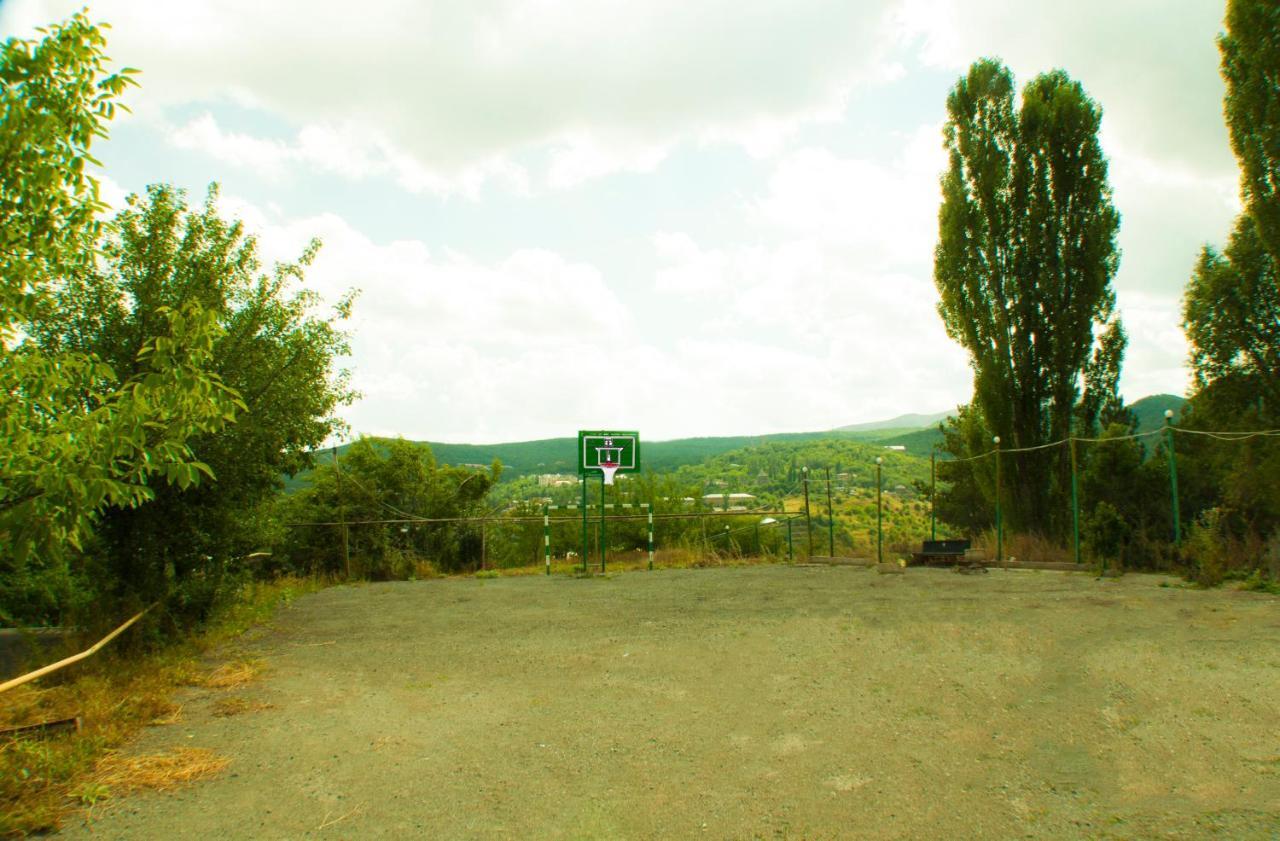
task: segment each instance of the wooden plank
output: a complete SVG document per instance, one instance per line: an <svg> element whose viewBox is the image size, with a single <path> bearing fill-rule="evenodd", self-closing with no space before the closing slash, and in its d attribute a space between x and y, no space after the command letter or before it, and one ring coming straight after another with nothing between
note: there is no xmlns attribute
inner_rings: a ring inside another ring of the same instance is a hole
<svg viewBox="0 0 1280 841"><path fill-rule="evenodd" d="M0 739L12 739L27 736L43 736L66 731L79 732L82 728L82 721L80 716L62 719L30 725L0 729Z"/></svg>

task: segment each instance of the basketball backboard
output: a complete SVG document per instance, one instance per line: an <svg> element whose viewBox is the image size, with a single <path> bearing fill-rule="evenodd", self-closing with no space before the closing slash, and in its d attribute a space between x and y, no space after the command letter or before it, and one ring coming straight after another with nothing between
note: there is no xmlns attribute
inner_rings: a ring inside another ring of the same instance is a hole
<svg viewBox="0 0 1280 841"><path fill-rule="evenodd" d="M602 473L606 484L613 484L614 474L638 471L640 467L640 444L638 431L579 431L578 436L578 469L581 476L598 473Z"/></svg>

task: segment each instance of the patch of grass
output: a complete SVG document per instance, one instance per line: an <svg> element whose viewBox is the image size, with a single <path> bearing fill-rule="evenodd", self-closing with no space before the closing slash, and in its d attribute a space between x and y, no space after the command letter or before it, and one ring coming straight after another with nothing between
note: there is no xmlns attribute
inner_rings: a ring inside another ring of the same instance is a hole
<svg viewBox="0 0 1280 841"><path fill-rule="evenodd" d="M267 702L253 701L237 696L217 699L212 706L213 715L221 717L229 717L241 714L271 709L275 706Z"/></svg>
<svg viewBox="0 0 1280 841"><path fill-rule="evenodd" d="M229 760L218 756L208 749L182 747L166 753L140 756L125 756L118 753L107 754L98 763L94 773L86 783L86 787L97 792L105 791L116 795L142 789L169 790L179 785L215 776L229 764Z"/></svg>
<svg viewBox="0 0 1280 841"><path fill-rule="evenodd" d="M200 659L204 653L269 620L275 611L291 603L299 595L326 587L327 582L319 580L288 578L249 585L217 611L202 631L148 654L122 654L109 649L63 672L0 694L0 727L15 727L77 716L82 717L82 731L28 737L0 742L0 838L55 830L70 809L92 805L128 787L128 781L148 778L138 765L129 777L115 752L145 726L175 723L182 710L171 698L180 687L203 683L221 672L201 676ZM151 767L149 780L169 779L176 785L201 768L208 774L214 758L186 753ZM257 675L252 663L231 664L216 681L228 687L242 685L247 675Z"/></svg>
<svg viewBox="0 0 1280 841"><path fill-rule="evenodd" d="M1263 574L1261 570L1255 570L1239 584L1239 589L1247 591L1268 593L1280 596L1280 580L1275 580Z"/></svg>
<svg viewBox="0 0 1280 841"><path fill-rule="evenodd" d="M261 672L263 667L260 661L241 660L236 662L220 665L207 675L198 679L195 684L216 689L228 689L243 686L255 680Z"/></svg>

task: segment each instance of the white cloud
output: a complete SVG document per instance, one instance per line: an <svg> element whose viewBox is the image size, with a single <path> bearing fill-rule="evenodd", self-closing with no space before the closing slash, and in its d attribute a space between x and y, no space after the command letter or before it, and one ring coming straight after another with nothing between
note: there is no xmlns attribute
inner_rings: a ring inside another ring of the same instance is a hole
<svg viewBox="0 0 1280 841"><path fill-rule="evenodd" d="M1190 373L1185 363L1188 357L1188 346L1181 328L1181 302L1165 296L1155 296L1141 292L1121 289L1118 293L1118 307L1130 340L1122 376L1121 391L1129 401L1153 394L1162 393L1184 394L1191 384Z"/></svg>
<svg viewBox="0 0 1280 841"><path fill-rule="evenodd" d="M939 177L945 166L939 126L926 124L903 138L902 153L888 165L875 160L841 157L823 148L802 148L786 155L778 163L769 182L769 192L752 206L758 221L784 231L817 237L828 243L857 252L860 265L883 263L931 267L932 248L936 238L937 208L940 200Z"/></svg>
<svg viewBox="0 0 1280 841"><path fill-rule="evenodd" d="M1222 27L1223 0L1079 0L1069 3L1029 2L1010 3L1006 0L903 0L894 13L900 37L917 43L918 55L929 64L961 72L982 56L1000 56L1025 84L1036 74L1063 67L1103 106L1106 121L1133 150L1163 163L1173 162L1218 175L1233 168L1220 111L1224 91L1215 39Z"/></svg>
<svg viewBox="0 0 1280 841"><path fill-rule="evenodd" d="M565 185L605 171L650 169L653 156L681 141L731 142L760 153L808 122L838 117L850 89L893 73L885 12L893 0L739 0L624 2L396 2L371 7L297 0L264 3L247 0L100 0L92 14L112 22L111 54L144 70L142 90L130 98L143 111L175 104L231 101L263 108L297 126L355 124L371 126L384 141L413 159L432 179L454 180L459 173L529 150L568 148L552 181ZM26 0L17 19L57 20L80 7L79 0Z"/></svg>
<svg viewBox="0 0 1280 841"><path fill-rule="evenodd" d="M515 193L528 193L528 179L524 169L502 158L478 161L446 176L433 172L368 129L359 129L352 125L308 125L299 130L292 141L257 137L246 133L223 130L212 113L206 112L169 131L169 141L178 148L199 151L221 162L249 169L269 179L279 179L302 172L331 173L350 180L386 175L410 192L429 192L441 195L459 193L475 199L485 183L494 180L505 182Z"/></svg>

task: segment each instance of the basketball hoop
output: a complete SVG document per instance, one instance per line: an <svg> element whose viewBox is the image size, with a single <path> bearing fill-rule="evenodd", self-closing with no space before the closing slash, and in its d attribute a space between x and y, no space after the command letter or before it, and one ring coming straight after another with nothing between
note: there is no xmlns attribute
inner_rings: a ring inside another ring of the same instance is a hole
<svg viewBox="0 0 1280 841"><path fill-rule="evenodd" d="M639 437L637 432L620 432L602 431L598 432L580 431L578 445L578 465L579 475L584 477L599 474L605 485L615 485L616 475L639 470Z"/></svg>

